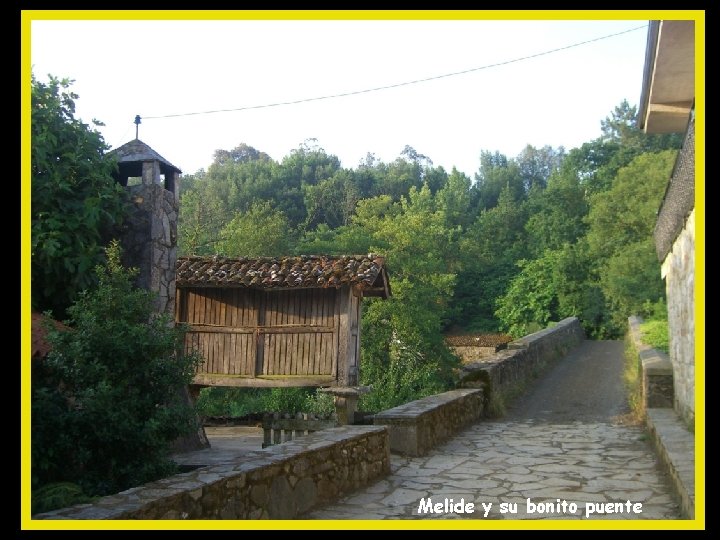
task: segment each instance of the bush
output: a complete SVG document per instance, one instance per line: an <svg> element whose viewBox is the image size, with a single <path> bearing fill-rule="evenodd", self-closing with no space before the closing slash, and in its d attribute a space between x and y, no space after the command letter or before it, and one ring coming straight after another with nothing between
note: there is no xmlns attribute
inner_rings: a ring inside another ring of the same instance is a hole
<svg viewBox="0 0 720 540"><path fill-rule="evenodd" d="M646 344L667 354L669 351L669 345L668 322L661 320L653 320L645 322L640 325L640 329L642 337L642 341Z"/></svg>
<svg viewBox="0 0 720 540"><path fill-rule="evenodd" d="M432 361L413 347L393 345L388 359L384 361L375 357L363 356L363 382L372 386L372 391L362 396L360 400L360 407L363 411L372 412L378 412L412 401L450 389L452 385L448 377L443 377L442 369L437 361Z"/></svg>
<svg viewBox="0 0 720 540"><path fill-rule="evenodd" d="M33 489L56 481L77 483L87 495L105 495L173 473L176 465L169 459L169 445L178 438L196 428L194 412L181 398L180 389L191 381L200 359L198 355L177 354L182 350L184 330L174 326L168 316L154 314L152 306L152 293L133 287L132 281L137 271L121 267L119 245L114 241L106 250L107 265L95 268L99 284L96 290L82 292L77 301L68 309L70 330L61 331L48 324L48 338L53 348L33 381L32 404L32 465Z"/></svg>
<svg viewBox="0 0 720 540"><path fill-rule="evenodd" d="M275 412L284 412L293 413L301 412L325 414L334 412L333 399L331 395L319 392L314 388L299 387L294 388L221 388L202 388L198 402L198 411L204 416L212 416L238 418L254 413Z"/></svg>
<svg viewBox="0 0 720 540"><path fill-rule="evenodd" d="M90 502L93 500L84 494L82 489L79 485L68 482L59 482L47 484L32 492L32 514L40 513L77 504Z"/></svg>

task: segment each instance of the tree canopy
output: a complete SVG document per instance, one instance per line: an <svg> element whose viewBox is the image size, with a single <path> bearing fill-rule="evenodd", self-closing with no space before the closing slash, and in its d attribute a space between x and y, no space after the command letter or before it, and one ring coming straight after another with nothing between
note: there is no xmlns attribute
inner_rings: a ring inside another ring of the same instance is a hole
<svg viewBox="0 0 720 540"><path fill-rule="evenodd" d="M354 168L347 168L310 138L278 162L243 142L232 150L218 150L208 172L200 171L183 183L180 242L184 254L336 254L375 251L386 255L397 297L384 308L372 305L365 315L391 309L381 320L393 320L399 329L399 312L414 310L414 326L439 336L449 330L511 331L515 333L571 315L579 316L592 336L614 336L620 331L618 324L628 309L639 310L645 301L656 302L662 295L657 261L652 260L649 228L680 139L679 135L646 135L636 127L636 108L623 101L600 122L599 137L574 149L526 146L518 156L510 157L496 151L480 151L478 170L472 179L454 169L449 173L418 150L406 145L395 160L386 163L369 154ZM435 321L425 328L422 321Z"/></svg>
<svg viewBox="0 0 720 540"><path fill-rule="evenodd" d="M90 126L75 118L75 100L79 96L69 91L71 80L52 77L45 84L32 76L31 150L31 193L32 297L33 308L37 310L52 310L58 318L64 316L65 310L81 291L95 283L94 267L103 261L103 248L122 221L125 211L126 193L111 177L116 163L105 153L108 148L99 132L93 126L102 125L95 120Z"/></svg>
<svg viewBox="0 0 720 540"><path fill-rule="evenodd" d="M370 153L354 168L347 168L310 139L278 162L244 143L229 151L218 151L207 173L200 171L183 186L180 239L182 252L243 255L380 253L385 255L393 286L393 297L386 302L369 301L364 310L361 379L376 390L364 399L364 406L375 409L395 405L409 397L433 392L448 384L456 361L442 341L445 332L504 331L519 336L569 316L578 316L591 337L619 337L629 312L641 313L664 297L658 262L653 255L651 229L680 139L677 135L646 135L636 127L636 109L623 100L599 125L599 137L573 149L526 146L518 156L507 156L497 151L481 150L475 178L434 166L432 158L407 145L394 161L383 162Z"/></svg>
<svg viewBox="0 0 720 540"><path fill-rule="evenodd" d="M374 407L388 406L409 392L416 396L448 385L457 360L443 343L445 332L504 331L517 335L572 315L579 317L591 337L618 337L625 317L662 301L664 293L652 247L651 229L681 138L677 135L645 135L636 125L636 108L623 101L601 121L598 138L571 149L527 146L515 157L484 149L479 154L478 169L472 179L457 170L446 171L418 149L407 146L389 163L369 154L355 167L346 167L311 138L278 161L243 141L230 150L218 149L209 167L183 177L178 235L179 255L271 256L275 255L380 253L386 257L394 294L388 302L369 301L364 311L361 379L377 387ZM103 260L102 248L124 216L124 192L112 179L113 163L98 131L74 118L74 94L68 91L69 81L52 78L46 84L33 79L32 154L32 259L33 303L39 309L64 310L81 290L93 286L92 268Z"/></svg>

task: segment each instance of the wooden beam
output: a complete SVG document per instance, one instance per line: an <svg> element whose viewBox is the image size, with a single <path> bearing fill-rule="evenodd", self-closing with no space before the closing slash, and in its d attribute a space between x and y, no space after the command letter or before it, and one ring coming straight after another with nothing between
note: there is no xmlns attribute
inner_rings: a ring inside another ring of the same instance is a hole
<svg viewBox="0 0 720 540"><path fill-rule="evenodd" d="M192 384L196 385L205 386L244 387L307 387L334 386L338 383L333 376L302 376L282 375L272 376L266 375L255 377L250 377L239 375L233 375L206 373L200 373L195 375Z"/></svg>
<svg viewBox="0 0 720 540"><path fill-rule="evenodd" d="M251 333L258 331L263 334L285 334L292 333L296 334L309 333L322 333L333 332L334 328L330 326L302 325L294 325L293 324L280 326L264 326L250 327L246 326L238 327L232 327L216 325L190 325L189 332L217 333L231 333L236 334Z"/></svg>

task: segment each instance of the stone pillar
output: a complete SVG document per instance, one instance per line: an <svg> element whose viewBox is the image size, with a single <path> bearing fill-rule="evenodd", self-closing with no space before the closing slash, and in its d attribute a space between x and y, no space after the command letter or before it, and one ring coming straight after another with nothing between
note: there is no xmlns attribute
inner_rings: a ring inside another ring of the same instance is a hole
<svg viewBox="0 0 720 540"><path fill-rule="evenodd" d="M334 404L339 425L350 425L354 424L355 418L356 411L357 413L359 397L363 394L368 393L372 388L368 386L356 386L354 387L339 387L321 388L319 391L330 394L334 396Z"/></svg>
<svg viewBox="0 0 720 540"><path fill-rule="evenodd" d="M165 190L161 184L143 184L130 187L131 199L134 205L126 232L122 241L125 253L124 260L125 264L140 269L136 285L156 293L155 306L156 312L174 314L175 292L175 270L177 254L177 232L178 204L174 193Z"/></svg>

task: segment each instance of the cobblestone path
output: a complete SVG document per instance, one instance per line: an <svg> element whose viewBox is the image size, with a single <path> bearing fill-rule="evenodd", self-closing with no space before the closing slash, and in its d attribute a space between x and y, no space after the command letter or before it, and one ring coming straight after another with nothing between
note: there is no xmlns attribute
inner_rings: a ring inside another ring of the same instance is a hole
<svg viewBox="0 0 720 540"><path fill-rule="evenodd" d="M392 475L333 504L314 511L303 517L311 519L680 519L679 508L671 496L669 483L659 468L643 427L621 424L616 413L625 408L618 400L617 384L621 384L622 346L621 342L586 342L577 352L568 356L534 387L504 421L478 422L426 456L410 458L392 455ZM577 400L584 392L578 378L587 379L589 399L568 406L568 399ZM570 420L571 415L581 420Z"/></svg>

